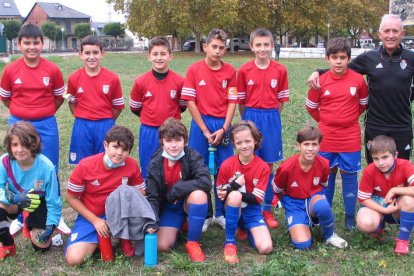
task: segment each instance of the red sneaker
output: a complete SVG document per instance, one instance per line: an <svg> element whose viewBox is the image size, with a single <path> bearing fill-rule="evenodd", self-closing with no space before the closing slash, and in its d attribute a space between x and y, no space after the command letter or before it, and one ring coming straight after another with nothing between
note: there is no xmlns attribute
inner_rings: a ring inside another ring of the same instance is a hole
<svg viewBox="0 0 414 276"><path fill-rule="evenodd" d="M120 245L122 253L125 256L130 257L134 256L135 250L135 249L131 240L121 239L120 240Z"/></svg>
<svg viewBox="0 0 414 276"><path fill-rule="evenodd" d="M396 246L394 250L394 253L397 255L404 255L409 254L409 244L407 240L404 240L396 239Z"/></svg>
<svg viewBox="0 0 414 276"><path fill-rule="evenodd" d="M247 239L248 235L247 231L243 230L239 228L238 228L236 232L236 238L241 241L245 240Z"/></svg>
<svg viewBox="0 0 414 276"><path fill-rule="evenodd" d="M225 261L231 264L235 264L240 262L239 261L237 254L237 249L236 245L232 244L226 244L224 248L224 257Z"/></svg>
<svg viewBox="0 0 414 276"><path fill-rule="evenodd" d="M6 246L2 245L0 247L0 261L4 260L4 258L14 256L16 253L16 245L14 244L10 246Z"/></svg>
<svg viewBox="0 0 414 276"><path fill-rule="evenodd" d="M188 241L185 246L187 252L192 262L204 262L205 260L205 256L198 242L190 241Z"/></svg>
<svg viewBox="0 0 414 276"><path fill-rule="evenodd" d="M276 220L274 216L271 211L263 211L262 214L269 228L274 229L278 228L279 227L279 223Z"/></svg>

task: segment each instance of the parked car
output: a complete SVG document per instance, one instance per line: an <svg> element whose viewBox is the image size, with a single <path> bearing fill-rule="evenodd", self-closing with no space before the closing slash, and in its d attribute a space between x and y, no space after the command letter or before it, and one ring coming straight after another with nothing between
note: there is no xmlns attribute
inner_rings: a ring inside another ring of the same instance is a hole
<svg viewBox="0 0 414 276"><path fill-rule="evenodd" d="M189 40L191 41L186 41L183 45L183 51L194 51L195 49L195 40ZM205 41L200 41L200 48L202 51L202 46L204 42Z"/></svg>
<svg viewBox="0 0 414 276"><path fill-rule="evenodd" d="M250 44L248 39L238 38L233 38L234 51L245 50L250 50ZM229 51L230 49L230 39L227 39L226 42L226 47Z"/></svg>
<svg viewBox="0 0 414 276"><path fill-rule="evenodd" d="M317 48L325 48L325 42L324 41L320 41L319 43L318 41Z"/></svg>

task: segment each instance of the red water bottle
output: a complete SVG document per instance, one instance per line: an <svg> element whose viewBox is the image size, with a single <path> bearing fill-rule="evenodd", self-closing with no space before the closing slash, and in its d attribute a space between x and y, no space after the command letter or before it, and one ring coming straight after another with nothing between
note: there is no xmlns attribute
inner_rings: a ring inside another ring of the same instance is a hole
<svg viewBox="0 0 414 276"><path fill-rule="evenodd" d="M111 240L110 236L106 237L100 236L98 232L98 241L101 254L101 258L103 262L113 261L114 257Z"/></svg>

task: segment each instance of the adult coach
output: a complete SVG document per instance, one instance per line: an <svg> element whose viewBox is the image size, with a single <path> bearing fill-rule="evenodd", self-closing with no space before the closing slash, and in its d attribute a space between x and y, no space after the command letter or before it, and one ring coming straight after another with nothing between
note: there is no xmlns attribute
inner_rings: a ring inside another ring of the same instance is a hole
<svg viewBox="0 0 414 276"><path fill-rule="evenodd" d="M383 44L378 50L374 50L361 54L351 61L349 68L367 76L369 94L368 109L365 118L365 135L366 159L368 163L372 163L372 159L368 152L367 146L368 142L379 135L386 135L394 138L397 145L398 157L406 159L410 159L413 135L412 128L411 99L412 95L412 86L414 74L414 53L402 47L401 40L404 34L403 26L401 18L397 15L386 14L382 18L378 34ZM319 89L319 72L314 72L309 78L307 82L312 88Z"/></svg>

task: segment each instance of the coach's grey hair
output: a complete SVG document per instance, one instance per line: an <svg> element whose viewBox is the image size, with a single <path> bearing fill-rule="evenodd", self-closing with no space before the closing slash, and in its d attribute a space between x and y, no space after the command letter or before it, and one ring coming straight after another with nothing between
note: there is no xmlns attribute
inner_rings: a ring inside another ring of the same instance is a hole
<svg viewBox="0 0 414 276"><path fill-rule="evenodd" d="M400 29L403 30L404 28L404 24L403 26L402 20L400 16L401 15L391 14L386 14L382 17L380 25L379 30L381 30L385 21L388 20L398 20L400 23Z"/></svg>

